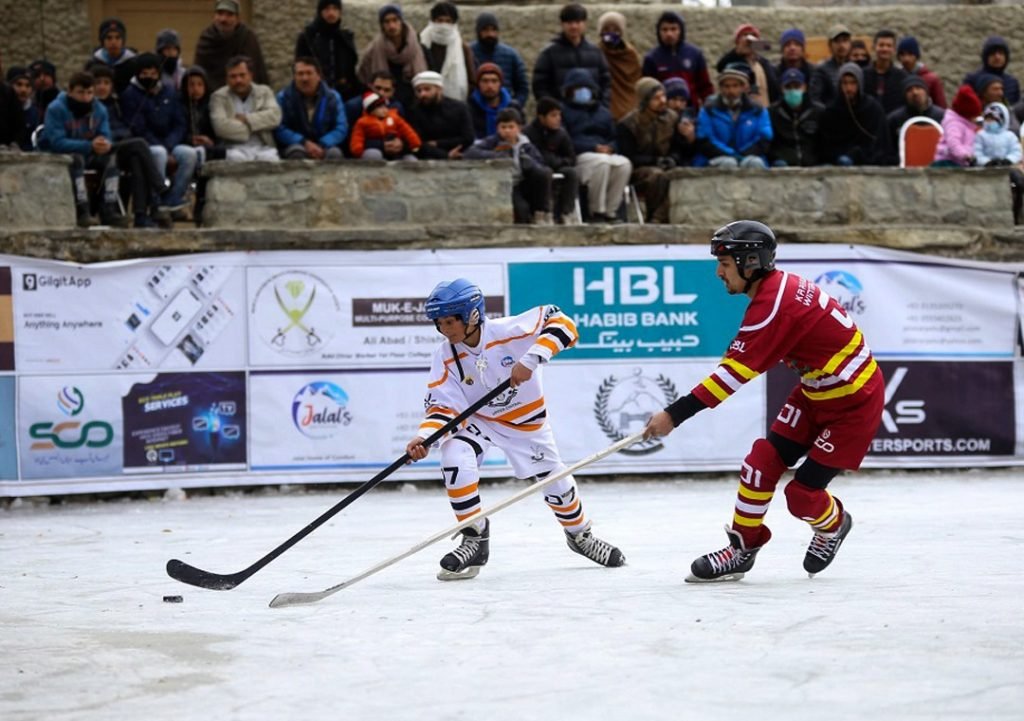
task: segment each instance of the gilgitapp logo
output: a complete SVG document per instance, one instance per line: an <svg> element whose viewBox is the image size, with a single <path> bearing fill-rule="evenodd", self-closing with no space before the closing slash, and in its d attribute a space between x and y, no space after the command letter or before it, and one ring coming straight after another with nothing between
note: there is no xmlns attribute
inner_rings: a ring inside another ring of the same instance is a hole
<svg viewBox="0 0 1024 721"><path fill-rule="evenodd" d="M74 420L55 423L48 421L32 424L29 429L29 434L35 441L30 446L30 450L37 451L51 450L55 448L66 449L76 449L81 447L98 448L110 445L114 438L113 426L105 421L94 420L84 423ZM85 406L85 397L79 388L65 386L57 395L57 407L62 414L70 419L82 413Z"/></svg>
<svg viewBox="0 0 1024 721"><path fill-rule="evenodd" d="M840 270L833 270L819 275L813 282L838 302L847 313L858 315L863 314L868 307L862 296L864 289L858 278L848 271Z"/></svg>
<svg viewBox="0 0 1024 721"><path fill-rule="evenodd" d="M899 433L899 425L916 425L924 423L926 419L925 401L920 399L910 399L900 400L893 404L890 412L890 403L908 372L908 367L898 367L886 381L882 422L886 430L890 433Z"/></svg>
<svg viewBox="0 0 1024 721"><path fill-rule="evenodd" d="M50 274L24 273L22 277L22 291L35 291L45 289L59 290L64 289L86 289L90 287L93 279L86 277L79 277L71 275L56 275Z"/></svg>
<svg viewBox="0 0 1024 721"><path fill-rule="evenodd" d="M325 381L316 381L303 386L295 395L292 402L291 413L293 423L299 432L312 439L321 440L333 437L340 428L347 426L352 422L353 416L347 408L349 398L346 392L337 384Z"/></svg>
<svg viewBox="0 0 1024 721"><path fill-rule="evenodd" d="M616 442L642 429L650 416L659 411L676 399L677 391L673 382L660 373L655 379L644 375L642 369L637 368L629 378L618 378L613 375L603 379L595 398L594 413L598 425L608 438ZM651 438L619 451L625 455L647 455L663 448L662 440Z"/></svg>
<svg viewBox="0 0 1024 721"><path fill-rule="evenodd" d="M307 355L321 350L327 346L341 322L340 303L328 284L319 276L303 270L290 270L276 274L262 283L252 300L251 313L258 334L271 349L289 355Z"/></svg>

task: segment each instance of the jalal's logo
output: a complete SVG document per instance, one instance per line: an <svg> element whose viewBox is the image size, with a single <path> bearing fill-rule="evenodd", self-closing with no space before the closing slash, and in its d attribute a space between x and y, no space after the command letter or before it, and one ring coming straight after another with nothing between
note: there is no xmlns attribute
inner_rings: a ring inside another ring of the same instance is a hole
<svg viewBox="0 0 1024 721"><path fill-rule="evenodd" d="M595 418L602 431L613 441L618 441L642 429L650 416L659 411L676 399L677 393L675 385L671 380L660 374L655 378L646 377L638 367L629 378L607 377L601 384L595 399L594 410ZM661 439L648 439L621 451L625 455L646 455L660 450L663 446Z"/></svg>
<svg viewBox="0 0 1024 721"><path fill-rule="evenodd" d="M823 290L840 304L847 313L859 315L866 311L867 305L863 297L864 288L858 278L849 272L841 270L833 270L819 275L814 282Z"/></svg>
<svg viewBox="0 0 1024 721"><path fill-rule="evenodd" d="M100 448L110 445L115 437L112 425L102 420L93 420L83 423L77 420L56 422L46 421L33 424L29 427L29 434L34 441L30 446L30 450L41 451L56 449L75 449L83 447ZM57 395L57 406L60 412L69 418L73 418L81 413L85 406L84 394L76 387L63 387Z"/></svg>
<svg viewBox="0 0 1024 721"><path fill-rule="evenodd" d="M291 413L294 425L305 436L315 439L326 439L335 435L339 429L350 424L353 418L347 407L349 400L347 393L337 384L324 381L318 381L307 384L297 392L292 402Z"/></svg>
<svg viewBox="0 0 1024 721"><path fill-rule="evenodd" d="M302 270L292 270L279 273L264 281L255 294L251 308L254 326L262 339L272 350L291 355L306 355L323 349L328 345L336 329L341 323L341 308L338 299L325 281L316 275Z"/></svg>

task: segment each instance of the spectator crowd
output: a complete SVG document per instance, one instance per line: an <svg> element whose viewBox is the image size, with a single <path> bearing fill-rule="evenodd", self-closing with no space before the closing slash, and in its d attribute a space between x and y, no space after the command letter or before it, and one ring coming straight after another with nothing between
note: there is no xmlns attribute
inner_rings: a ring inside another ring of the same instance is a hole
<svg viewBox="0 0 1024 721"><path fill-rule="evenodd" d="M296 38L290 83L274 92L257 34L242 21L237 0L215 0L212 23L200 34L191 66L183 61L179 34L171 28L158 33L149 52L129 47L126 24L114 17L99 23L97 49L60 90L56 67L45 59L9 67L0 80L0 148L69 154L79 224L162 226L190 217L200 220L205 188L199 168L212 159L230 162L363 159L404 161L509 158L514 164L513 208L517 223L622 222L630 188L642 198L649 222L668 223L668 172L677 167L754 168L899 165L900 131L908 121L925 117L943 129L934 162L941 167L1010 166L1015 194L1023 184L1020 133L1024 107L1017 79L1009 72L1010 47L1002 37L988 37L981 46L980 65L968 71L948 104L942 80L924 63L920 41L883 28L875 31L869 47L839 23L827 31L829 58L813 66L806 57L807 38L798 27L781 33L778 58L769 58L770 42L754 24L741 24L732 35L732 47L714 63L714 78L703 50L689 40L684 16L670 9L657 18L655 47L643 56L629 40L627 18L611 11L598 17L596 42L589 40L587 8L571 2L560 9L560 28L529 69L519 51L502 41L500 17L490 10L461 25L459 7L445 0L431 6L428 25L417 32L394 3L378 8L379 32L360 52L351 31L344 27L341 0L317 0L314 16ZM524 110L531 102L536 114L528 123ZM1020 195L1015 196L1015 222L1020 214Z"/></svg>

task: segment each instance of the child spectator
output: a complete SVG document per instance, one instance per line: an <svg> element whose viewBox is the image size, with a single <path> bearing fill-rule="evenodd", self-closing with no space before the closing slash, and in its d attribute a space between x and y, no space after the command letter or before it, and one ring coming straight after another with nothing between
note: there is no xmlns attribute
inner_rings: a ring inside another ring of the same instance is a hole
<svg viewBox="0 0 1024 721"><path fill-rule="evenodd" d="M974 139L974 154L977 165L986 167L1014 165L1020 163L1022 156L1021 142L1017 136L1009 130L1009 113L1005 105L998 103L991 103L984 108L982 131L976 133Z"/></svg>
<svg viewBox="0 0 1024 721"><path fill-rule="evenodd" d="M363 97L364 113L355 124L351 134L350 149L353 157L370 160L399 160L414 161L421 145L421 140L413 128L393 109L388 107L386 100L376 93L368 92Z"/></svg>
<svg viewBox="0 0 1024 721"><path fill-rule="evenodd" d="M515 163L513 195L514 222L552 225L551 206L551 169L544 164L542 154L521 131L521 117L517 109L507 108L499 113L497 120L497 133L477 141L463 156L468 159L511 158Z"/></svg>
<svg viewBox="0 0 1024 721"><path fill-rule="evenodd" d="M575 166L576 156L570 136L562 126L562 105L554 98L542 98L537 104L537 117L525 128L525 134L541 153L545 164L554 172L565 177L554 185L553 189L557 196L555 211L555 221L560 224L577 224L575 209L578 195L578 179Z"/></svg>
<svg viewBox="0 0 1024 721"><path fill-rule="evenodd" d="M944 132L938 144L934 161L932 165L938 167L968 167L975 164L974 138L977 132L976 120L982 111L982 105L973 88L965 83L958 90L951 105L952 112L945 113L941 124Z"/></svg>
<svg viewBox="0 0 1024 721"><path fill-rule="evenodd" d="M44 116L48 105L56 98L60 91L56 84L56 67L46 59L34 61L29 67L32 79L33 88L35 92L35 101L39 110L40 116Z"/></svg>
<svg viewBox="0 0 1024 721"><path fill-rule="evenodd" d="M186 71L180 94L186 120L186 141L196 148L199 157L198 168L209 160L223 160L226 156L226 146L217 140L213 127L210 111L211 90L206 73L200 66L193 66ZM206 191L208 178L200 172L196 178L196 200L192 215L197 226L202 223L202 212L205 205Z"/></svg>

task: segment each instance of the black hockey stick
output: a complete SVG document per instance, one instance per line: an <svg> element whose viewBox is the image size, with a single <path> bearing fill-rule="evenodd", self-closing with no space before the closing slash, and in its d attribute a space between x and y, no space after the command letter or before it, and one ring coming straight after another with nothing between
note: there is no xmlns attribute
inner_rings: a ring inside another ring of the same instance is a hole
<svg viewBox="0 0 1024 721"><path fill-rule="evenodd" d="M232 574L217 574L197 568L177 559L167 561L166 571L170 577L187 584L211 590L230 590L239 585L278 557L338 513L406 464L411 459L407 452L390 465L360 486L297 533L246 569ZM507 389L511 379L507 379L424 440L425 447L433 444Z"/></svg>

